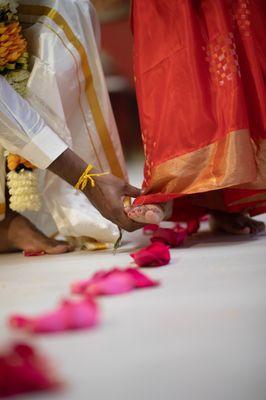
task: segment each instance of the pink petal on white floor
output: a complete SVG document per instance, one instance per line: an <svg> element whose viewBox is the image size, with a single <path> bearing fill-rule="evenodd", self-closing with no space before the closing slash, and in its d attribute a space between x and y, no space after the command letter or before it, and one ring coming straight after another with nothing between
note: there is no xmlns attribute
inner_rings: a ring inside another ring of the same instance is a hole
<svg viewBox="0 0 266 400"><path fill-rule="evenodd" d="M200 227L200 223L199 220L195 219L197 220L192 220L187 222L187 226L186 231L189 237L190 236L193 234L197 233Z"/></svg>
<svg viewBox="0 0 266 400"><path fill-rule="evenodd" d="M130 268L126 269L126 272L131 275L135 282L135 288L144 288L157 286L159 285L159 281L156 281L152 279L145 274L140 271L139 269L135 268Z"/></svg>
<svg viewBox="0 0 266 400"><path fill-rule="evenodd" d="M54 391L59 389L62 385L57 378L50 364L36 349L24 343L15 343L12 347L5 349L0 354L0 397L7 397L34 392L45 391Z"/></svg>
<svg viewBox="0 0 266 400"><path fill-rule="evenodd" d="M72 293L77 294L81 294L93 296L108 295L114 295L129 292L136 288L141 288L153 286L156 286L158 283L154 281L140 272L133 268L122 269L118 268L114 268L108 271L100 271L95 274L89 279L74 283L72 286Z"/></svg>
<svg viewBox="0 0 266 400"><path fill-rule="evenodd" d="M150 245L144 248L143 248L136 252L131 254L131 256L139 267L143 267L162 266L168 264L170 261L170 256L169 247L165 245L165 244L158 241L156 241Z"/></svg>
<svg viewBox="0 0 266 400"><path fill-rule="evenodd" d="M152 239L151 237L151 242L161 242L172 247L177 247L183 244L187 236L186 230L181 230L177 233L174 229L166 228L158 228L153 234Z"/></svg>
<svg viewBox="0 0 266 400"><path fill-rule="evenodd" d="M90 328L98 324L99 318L99 311L97 303L92 298L88 298L76 301L70 300L65 300L60 304L58 308L53 311L34 317L30 317L18 314L12 315L9 319L9 323L11 327L33 333L53 333L71 330Z"/></svg>

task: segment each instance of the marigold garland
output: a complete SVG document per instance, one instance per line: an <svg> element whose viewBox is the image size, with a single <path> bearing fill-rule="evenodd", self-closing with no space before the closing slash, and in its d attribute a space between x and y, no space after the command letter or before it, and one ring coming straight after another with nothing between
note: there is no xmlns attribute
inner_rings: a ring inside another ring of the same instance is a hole
<svg viewBox="0 0 266 400"><path fill-rule="evenodd" d="M0 72L14 89L22 96L25 96L27 84L30 75L29 68L29 55L27 51L27 43L21 33L22 29L18 20L17 11L18 2L14 0L0 0ZM38 192L38 185L37 178L33 171L35 168L30 162L19 156L14 154L8 154L7 159L7 166L9 171L7 175L7 185L9 189L10 199L10 208L15 211L20 212L27 210L39 211L41 204L40 196Z"/></svg>

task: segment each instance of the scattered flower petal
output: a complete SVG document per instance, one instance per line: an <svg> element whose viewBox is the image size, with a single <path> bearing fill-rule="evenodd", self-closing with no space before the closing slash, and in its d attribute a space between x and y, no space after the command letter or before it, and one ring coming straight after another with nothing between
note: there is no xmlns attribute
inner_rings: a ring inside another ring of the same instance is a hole
<svg viewBox="0 0 266 400"><path fill-rule="evenodd" d="M159 226L155 224L149 224L145 226L144 225L143 232L146 235L150 235L154 232L159 228Z"/></svg>
<svg viewBox="0 0 266 400"><path fill-rule="evenodd" d="M178 232L172 229L168 228L159 228L154 232L152 237L151 240L153 243L156 242L161 242L172 247L177 247L181 245L185 240L187 236L186 230L181 230Z"/></svg>
<svg viewBox="0 0 266 400"><path fill-rule="evenodd" d="M200 227L200 223L199 220L190 220L192 221L188 221L186 231L188 236L192 236L190 235L197 233Z"/></svg>
<svg viewBox="0 0 266 400"><path fill-rule="evenodd" d="M45 255L45 252L43 251L24 251L23 254L26 257L36 256L40 256Z"/></svg>
<svg viewBox="0 0 266 400"><path fill-rule="evenodd" d="M17 343L0 355L0 397L14 396L16 395L39 391L55 390L61 387L61 385L53 373L50 365L48 365L47 360L43 357L33 348L23 343Z"/></svg>
<svg viewBox="0 0 266 400"><path fill-rule="evenodd" d="M136 288L140 288L154 286L159 283L152 280L146 276L135 269L131 268L123 269L115 268L109 271L100 271L95 274L89 279L74 283L71 289L72 293L77 294L87 294L91 296L108 295L112 295L125 293L130 291Z"/></svg>
<svg viewBox="0 0 266 400"><path fill-rule="evenodd" d="M180 224L178 223L177 222L173 228L174 231L177 232L181 232L186 231L186 228Z"/></svg>
<svg viewBox="0 0 266 400"><path fill-rule="evenodd" d="M127 273L131 275L135 282L135 288L143 288L157 286L159 285L159 282L151 279L151 278L144 274L138 269L134 268L128 268L126 271Z"/></svg>
<svg viewBox="0 0 266 400"><path fill-rule="evenodd" d="M122 270L116 268L109 271L100 271L96 273L90 278L73 284L71 289L73 294L87 294L92 296L105 295L110 295L124 293L131 291L134 287L134 282L131 277Z"/></svg>
<svg viewBox="0 0 266 400"><path fill-rule="evenodd" d="M162 266L168 264L170 260L170 256L169 247L167 246L163 243L159 241L156 241L150 245L136 252L131 254L131 256L139 267L150 266Z"/></svg>
<svg viewBox="0 0 266 400"><path fill-rule="evenodd" d="M64 300L56 310L36 317L28 317L21 315L14 315L10 317L9 322L10 326L14 328L25 330L32 333L51 333L88 328L95 326L98 322L98 316L99 312L98 307L94 300L90 298L88 298L78 301Z"/></svg>

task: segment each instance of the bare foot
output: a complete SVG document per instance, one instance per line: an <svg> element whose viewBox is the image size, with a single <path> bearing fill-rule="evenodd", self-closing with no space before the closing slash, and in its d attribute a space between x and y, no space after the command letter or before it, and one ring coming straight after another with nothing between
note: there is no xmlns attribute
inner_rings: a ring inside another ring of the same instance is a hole
<svg viewBox="0 0 266 400"><path fill-rule="evenodd" d="M150 204L126 208L125 211L130 219L134 220L136 222L147 224L158 224L164 220L168 219L172 213L172 208L173 202L169 202L160 204Z"/></svg>
<svg viewBox="0 0 266 400"><path fill-rule="evenodd" d="M24 217L18 214L11 213L6 216L4 221L0 222L0 253L13 252L23 250L29 252L44 252L48 254L59 254L68 252L73 250L72 246L66 242L54 240L47 237L42 233Z"/></svg>
<svg viewBox="0 0 266 400"><path fill-rule="evenodd" d="M221 212L212 212L210 223L212 228L221 230L225 232L237 235L257 234L265 230L265 224L262 222L253 219L249 217L242 214L233 214Z"/></svg>

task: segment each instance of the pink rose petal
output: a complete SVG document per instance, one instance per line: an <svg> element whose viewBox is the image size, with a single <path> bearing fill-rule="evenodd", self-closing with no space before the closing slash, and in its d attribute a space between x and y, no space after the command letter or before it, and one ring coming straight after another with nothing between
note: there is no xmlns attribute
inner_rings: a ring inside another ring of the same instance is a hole
<svg viewBox="0 0 266 400"><path fill-rule="evenodd" d="M98 317L99 311L96 303L92 298L88 298L77 301L64 300L56 310L36 317L28 317L21 315L14 315L10 317L9 322L10 326L17 329L21 329L33 333L51 333L88 328L95 326L98 322Z"/></svg>
<svg viewBox="0 0 266 400"><path fill-rule="evenodd" d="M131 276L124 271L116 268L115 269L108 271L104 273L104 272L93 277L91 281L86 288L85 293L93 296L104 295L112 295L125 293L130 291L134 289L134 281Z"/></svg>
<svg viewBox="0 0 266 400"><path fill-rule="evenodd" d="M187 234L185 230L181 230L178 232L172 229L168 228L159 228L154 232L152 237L151 240L153 242L158 242L158 241L170 246L171 247L177 247L181 245L185 240L187 236Z"/></svg>
<svg viewBox="0 0 266 400"><path fill-rule="evenodd" d="M186 233L187 231L188 236L192 236L190 235L197 233L200 227L200 223L199 220L192 220L187 223Z"/></svg>
<svg viewBox="0 0 266 400"><path fill-rule="evenodd" d="M181 224L178 223L177 222L173 228L174 231L177 232L182 232L186 230Z"/></svg>
<svg viewBox="0 0 266 400"><path fill-rule="evenodd" d="M144 225L143 232L146 235L150 235L154 232L159 228L159 226L155 224L149 224L145 226Z"/></svg>
<svg viewBox="0 0 266 400"><path fill-rule="evenodd" d="M159 241L156 241L150 245L136 252L131 254L131 256L134 260L137 265L141 267L150 266L162 266L168 264L170 260L170 256L169 247L167 246L163 243Z"/></svg>
<svg viewBox="0 0 266 400"><path fill-rule="evenodd" d="M39 354L36 350L24 343L19 343L12 346L12 348L6 350L4 353L0 354L0 397L5 397L34 392L39 391L47 391L56 390L62 386L54 375L50 365L48 365L47 360Z"/></svg>
<svg viewBox="0 0 266 400"><path fill-rule="evenodd" d="M93 296L102 295L109 295L123 293L130 291L134 288L134 282L130 275L124 273L124 271L117 268L115 268L109 271L100 271L96 273L90 278L73 284L71 289L72 293L77 294L88 294Z"/></svg>
<svg viewBox="0 0 266 400"><path fill-rule="evenodd" d="M209 215L205 215L201 217L200 220L201 222L205 222L209 221Z"/></svg>
<svg viewBox="0 0 266 400"><path fill-rule="evenodd" d="M27 250L23 251L23 255L26 257L39 256L45 255L45 251L25 251Z"/></svg>
<svg viewBox="0 0 266 400"><path fill-rule="evenodd" d="M77 282L73 284L71 289L73 294L87 294L91 296L108 295L112 295L125 293L130 291L136 288L154 286L158 283L151 280L151 279L132 268L124 269L115 268L108 271L100 271L93 275L92 278Z"/></svg>
<svg viewBox="0 0 266 400"><path fill-rule="evenodd" d="M135 288L143 288L157 286L159 285L159 282L154 280L153 280L146 275L142 273L139 269L133 268L130 268L126 269L126 272L131 275L135 282Z"/></svg>

